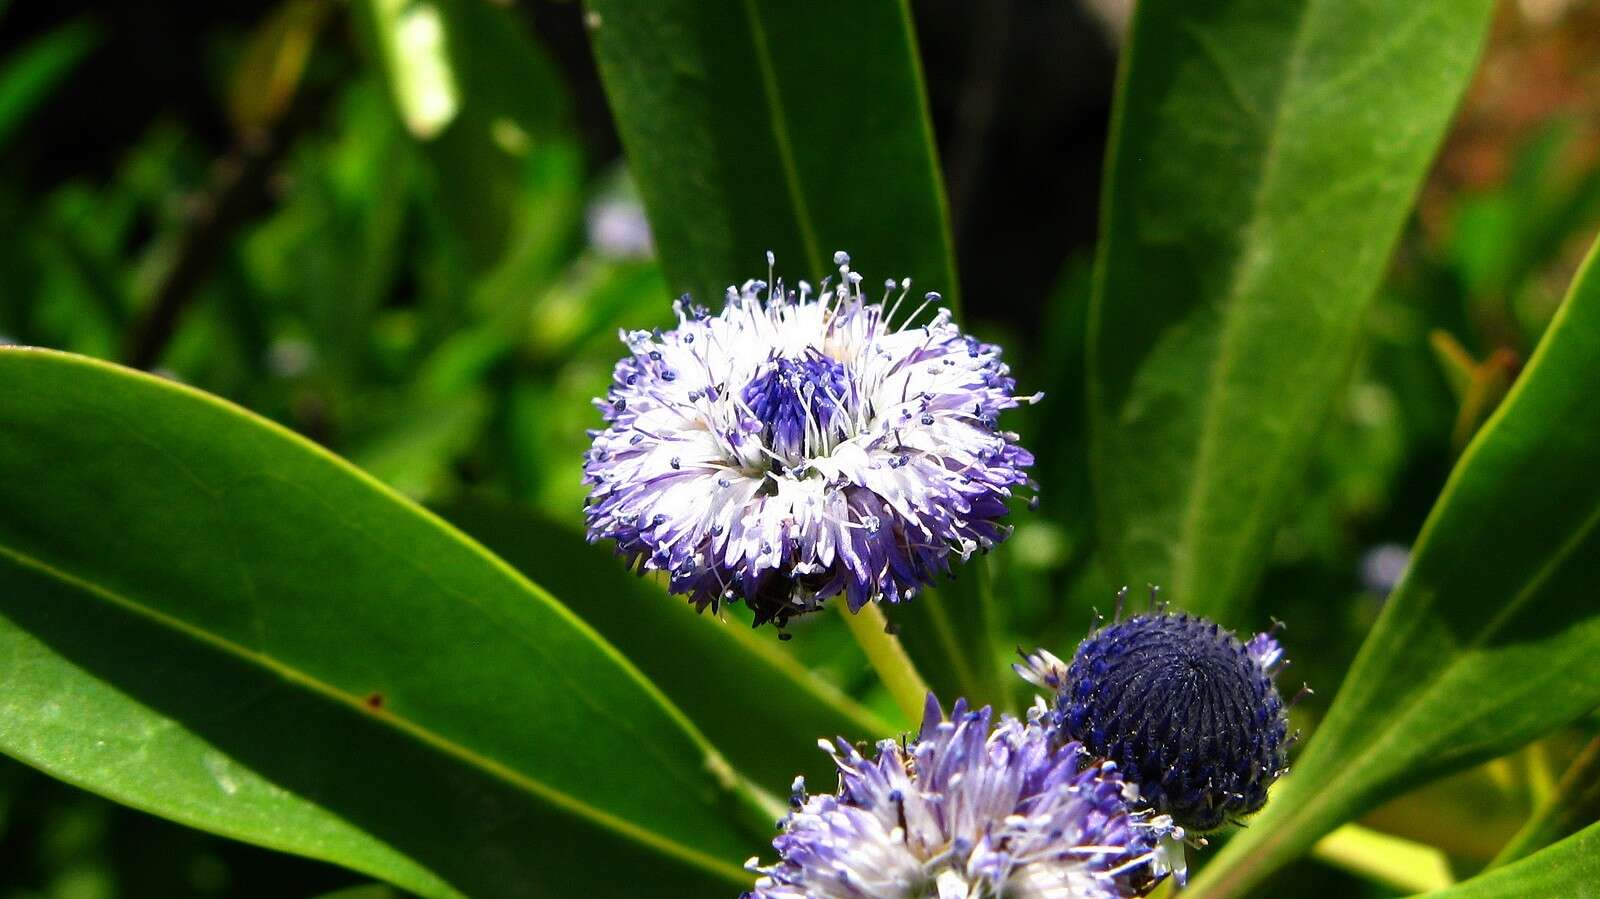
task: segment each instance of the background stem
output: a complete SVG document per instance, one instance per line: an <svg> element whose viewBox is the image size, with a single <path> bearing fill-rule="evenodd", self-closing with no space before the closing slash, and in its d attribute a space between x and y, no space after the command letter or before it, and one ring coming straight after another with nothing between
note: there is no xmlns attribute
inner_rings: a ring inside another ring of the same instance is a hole
<svg viewBox="0 0 1600 899"><path fill-rule="evenodd" d="M887 620L879 606L873 602L866 603L858 612L852 613L843 601L835 603L860 647L910 724L914 726L920 719L928 687L895 635L889 632Z"/></svg>

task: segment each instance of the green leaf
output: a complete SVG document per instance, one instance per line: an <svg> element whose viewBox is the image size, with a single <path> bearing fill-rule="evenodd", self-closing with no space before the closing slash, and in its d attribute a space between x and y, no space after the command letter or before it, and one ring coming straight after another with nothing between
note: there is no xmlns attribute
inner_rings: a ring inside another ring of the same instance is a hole
<svg viewBox="0 0 1600 899"><path fill-rule="evenodd" d="M1529 897L1573 897L1589 895L1600 878L1600 823L1595 823L1578 833L1512 865L1494 870L1447 889L1426 894L1431 899L1525 899Z"/></svg>
<svg viewBox="0 0 1600 899"><path fill-rule="evenodd" d="M669 286L707 303L718 300L728 285L767 275L763 252L773 250L787 279L818 279L832 271L831 252L846 249L869 281L911 276L920 290L937 290L954 300L957 287L948 219L907 0L829 0L800 4L771 0L654 0L587 0L592 45L635 179L646 206Z"/></svg>
<svg viewBox="0 0 1600 899"><path fill-rule="evenodd" d="M1235 895L1310 847L1319 837L1392 796L1427 780L1494 757L1590 712L1600 703L1600 605L1593 602L1593 573L1600 559L1600 397L1592 386L1600 375L1600 273L1592 250L1559 314L1512 392L1462 456L1417 540L1409 572L1383 610L1321 726L1266 808L1214 858L1191 888L1192 898Z"/></svg>
<svg viewBox="0 0 1600 899"><path fill-rule="evenodd" d="M606 895L634 889L639 871L649 871L654 893L702 897L748 881L738 863L761 846L733 822L752 807L723 758L635 668L552 597L446 525L319 448L212 396L113 366L54 352L8 348L0 353L0 669L0 749L71 783L192 826L345 865L426 895Z"/></svg>
<svg viewBox="0 0 1600 899"><path fill-rule="evenodd" d="M681 597L667 595L658 581L633 576L607 547L589 545L578 533L520 507L478 496L444 507L444 516L558 595L583 599L572 609L623 652L717 744L726 747L733 763L768 790L783 792L800 772L816 783L827 783L834 766L815 746L819 737L874 741L895 736L898 730L804 668L782 649L773 629L754 630L736 619L722 620L714 613L698 613Z"/></svg>
<svg viewBox="0 0 1600 899"><path fill-rule="evenodd" d="M1315 437L1336 400L1354 355L1360 323L1449 117L1473 70L1489 19L1490 0L1421 0L1405 3L1345 3L1314 0L1252 0L1229 3L1150 0L1140 3L1123 61L1104 200L1097 287L1089 325L1091 454L1103 550L1115 581L1160 584L1178 605L1238 625L1293 492L1301 485Z"/></svg>
<svg viewBox="0 0 1600 899"><path fill-rule="evenodd" d="M100 40L100 29L88 21L79 20L67 24L34 40L6 58L0 72L0 150L4 149L10 137L32 111L48 96L50 92Z"/></svg>

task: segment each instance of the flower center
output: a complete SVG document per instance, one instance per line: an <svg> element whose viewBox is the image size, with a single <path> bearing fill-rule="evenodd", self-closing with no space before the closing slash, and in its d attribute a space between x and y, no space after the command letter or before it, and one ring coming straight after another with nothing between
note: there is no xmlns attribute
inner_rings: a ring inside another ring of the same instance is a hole
<svg viewBox="0 0 1600 899"><path fill-rule="evenodd" d="M769 450L790 464L827 452L837 440L845 436L850 389L845 366L812 350L800 359L778 358L744 388L742 398L764 427L763 439Z"/></svg>

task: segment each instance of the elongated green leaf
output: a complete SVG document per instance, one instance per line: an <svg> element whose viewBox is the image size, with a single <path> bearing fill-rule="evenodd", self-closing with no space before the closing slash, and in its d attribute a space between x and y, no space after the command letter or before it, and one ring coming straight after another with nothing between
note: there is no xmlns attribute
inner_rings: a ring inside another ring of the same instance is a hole
<svg viewBox="0 0 1600 899"><path fill-rule="evenodd" d="M247 750L226 750L226 741L206 739L207 728L230 728L236 737L281 744L266 728L344 727L322 702L307 711L286 709L270 698L273 676L244 672L225 658L99 600L91 591L66 585L63 578L21 565L10 554L0 554L0 674L9 688L0 705L0 749L63 780L173 820L265 846L336 862L387 879L425 896L458 895L442 879L377 836L323 807L311 789L286 789L252 768ZM162 702L158 695L195 692L195 681L209 685L216 708ZM396 775L392 766L375 765L368 776ZM370 744L370 734L362 729L355 744ZM201 718L205 724L184 724L182 717Z"/></svg>
<svg viewBox="0 0 1600 899"><path fill-rule="evenodd" d="M818 279L831 271L831 253L838 248L849 251L864 274L876 279L911 277L920 287L953 297L957 288L948 220L906 0L827 0L805 3L763 0L588 0L592 44L634 176L646 206L670 287L710 303L730 284L765 275L764 251L772 249L788 278Z"/></svg>
<svg viewBox="0 0 1600 899"><path fill-rule="evenodd" d="M1471 879L1447 889L1426 894L1431 899L1526 899L1530 897L1577 897L1591 895L1600 879L1600 823L1595 823L1573 836L1513 864Z"/></svg>
<svg viewBox="0 0 1600 899"><path fill-rule="evenodd" d="M68 781L193 826L340 863L429 895L602 895L626 892L649 870L653 894L698 896L726 891L747 878L737 865L761 844L735 825L735 776L686 719L620 655L550 596L441 522L311 444L205 394L101 363L41 350L7 349L0 351L0 633L6 644L0 749Z"/></svg>
<svg viewBox="0 0 1600 899"><path fill-rule="evenodd" d="M872 741L895 736L898 730L812 674L781 649L773 630L754 631L737 620L721 621L712 613L698 613L681 597L668 596L659 583L631 575L607 548L588 545L579 534L520 508L482 498L474 498L442 509L446 517L556 594L573 598L573 610L626 654L719 745L726 747L731 761L769 791L784 792L797 774L804 774L815 783L828 783L834 765L816 746L817 739L836 737Z"/></svg>
<svg viewBox="0 0 1600 899"><path fill-rule="evenodd" d="M1105 195L1096 291L1090 321L1091 461L1101 517L1102 549L1117 582L1161 584L1178 605L1234 623L1260 574L1287 501L1302 480L1311 447L1350 365L1361 320L1447 120L1472 71L1491 10L1490 0L1418 0L1402 3L1353 3L1334 0L1252 0L1228 2L1141 1L1123 63Z"/></svg>
<svg viewBox="0 0 1600 899"><path fill-rule="evenodd" d="M1266 809L1205 868L1190 892L1198 897L1237 895L1336 827L1411 786L1508 751L1595 708L1600 702L1600 603L1594 601L1593 577L1600 555L1600 394L1592 388L1600 374L1600 274L1593 249L1567 299L1514 390L1464 453L1418 539L1408 573L1380 615L1323 723Z"/></svg>

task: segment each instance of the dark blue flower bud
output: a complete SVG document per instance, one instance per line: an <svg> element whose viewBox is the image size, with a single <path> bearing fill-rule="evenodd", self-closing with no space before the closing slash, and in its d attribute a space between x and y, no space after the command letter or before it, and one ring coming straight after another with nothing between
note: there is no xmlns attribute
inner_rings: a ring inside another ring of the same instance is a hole
<svg viewBox="0 0 1600 899"><path fill-rule="evenodd" d="M1143 802L1191 830L1208 831L1261 808L1270 785L1284 772L1288 742L1286 707L1272 680L1285 663L1282 650L1270 632L1257 635L1246 643L1208 619L1163 611L1143 614L1103 626L1084 639L1064 672L1040 670L1041 653L1029 658L1035 682L1055 681L1054 718L1063 740L1080 740L1091 755L1115 761L1128 780L1138 785Z"/></svg>

